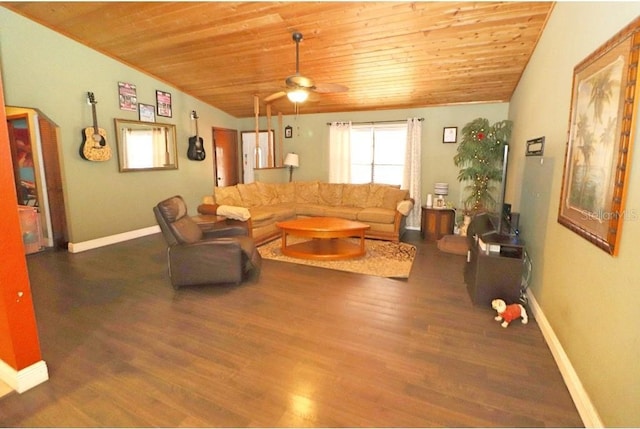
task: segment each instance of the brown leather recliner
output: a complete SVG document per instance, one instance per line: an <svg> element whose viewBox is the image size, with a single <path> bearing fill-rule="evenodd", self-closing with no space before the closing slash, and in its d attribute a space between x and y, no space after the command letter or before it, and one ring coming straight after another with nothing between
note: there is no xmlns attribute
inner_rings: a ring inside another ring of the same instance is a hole
<svg viewBox="0 0 640 429"><path fill-rule="evenodd" d="M188 214L186 204L181 196L175 196L158 203L153 209L155 216L168 245L168 264L170 281L175 289L182 286L221 283L238 283L250 277L258 279L261 266L261 257L256 248L253 239L249 237L247 229L240 226L227 226L223 224L219 227L204 231L198 225Z"/></svg>

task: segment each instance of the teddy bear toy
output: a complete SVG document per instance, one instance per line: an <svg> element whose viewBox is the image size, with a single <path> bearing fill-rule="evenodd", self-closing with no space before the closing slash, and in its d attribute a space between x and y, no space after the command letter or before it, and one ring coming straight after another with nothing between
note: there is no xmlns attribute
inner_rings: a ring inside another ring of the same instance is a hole
<svg viewBox="0 0 640 429"><path fill-rule="evenodd" d="M492 302L492 308L497 311L498 314L495 318L496 321L502 321L501 325L504 329L508 326L511 321L521 318L521 324L528 324L528 316L526 311L524 307L520 304L512 304L508 305L501 299L493 299Z"/></svg>

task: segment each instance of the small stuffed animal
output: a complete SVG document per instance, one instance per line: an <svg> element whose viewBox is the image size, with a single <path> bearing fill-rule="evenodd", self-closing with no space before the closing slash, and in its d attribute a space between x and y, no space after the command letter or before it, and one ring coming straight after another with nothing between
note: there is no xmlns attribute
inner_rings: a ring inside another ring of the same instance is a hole
<svg viewBox="0 0 640 429"><path fill-rule="evenodd" d="M503 300L499 299L494 299L492 302L492 308L497 311L498 314L495 318L496 321L502 321L501 326L506 329L510 322L520 317L522 318L522 324L528 324L528 317L527 313L525 309L522 305L518 304L513 304L507 305Z"/></svg>

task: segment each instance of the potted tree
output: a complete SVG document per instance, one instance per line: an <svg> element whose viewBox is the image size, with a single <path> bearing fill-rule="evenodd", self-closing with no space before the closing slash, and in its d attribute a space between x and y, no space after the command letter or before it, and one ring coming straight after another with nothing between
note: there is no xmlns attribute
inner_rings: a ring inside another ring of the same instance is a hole
<svg viewBox="0 0 640 429"><path fill-rule="evenodd" d="M468 194L464 201L465 215L470 215L483 210L490 210L494 208L496 201L493 195L496 183L501 181L503 153L504 145L508 143L511 134L512 122L508 120L504 120L491 125L486 118L477 118L465 125L462 131L462 139L457 149L457 153L454 157L454 162L457 167L461 167L458 177L459 182L470 181L469 185L464 188Z"/></svg>

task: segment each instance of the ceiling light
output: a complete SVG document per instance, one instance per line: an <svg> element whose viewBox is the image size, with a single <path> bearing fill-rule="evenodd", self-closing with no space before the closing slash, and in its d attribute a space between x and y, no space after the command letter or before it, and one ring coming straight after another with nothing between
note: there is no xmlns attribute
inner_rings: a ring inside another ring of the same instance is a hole
<svg viewBox="0 0 640 429"><path fill-rule="evenodd" d="M298 103L304 102L308 97L308 93L306 90L302 89L294 89L296 90L289 91L287 92L287 96L291 102Z"/></svg>

